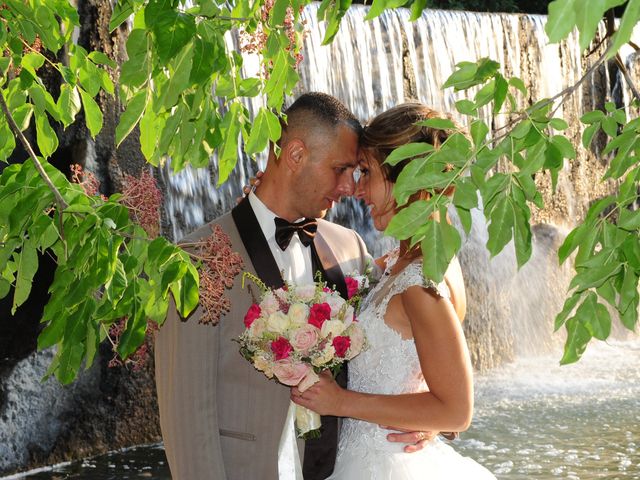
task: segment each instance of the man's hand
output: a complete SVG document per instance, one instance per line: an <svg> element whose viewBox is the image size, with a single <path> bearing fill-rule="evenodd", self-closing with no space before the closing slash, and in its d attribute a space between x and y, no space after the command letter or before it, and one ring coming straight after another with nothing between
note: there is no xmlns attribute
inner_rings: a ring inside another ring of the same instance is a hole
<svg viewBox="0 0 640 480"><path fill-rule="evenodd" d="M422 432L408 431L394 427L382 426L379 427L394 431L396 432L387 435L387 440L391 442L403 443L407 445L403 449L407 453L411 453L419 451L423 449L427 443L431 441L439 433L435 432Z"/></svg>

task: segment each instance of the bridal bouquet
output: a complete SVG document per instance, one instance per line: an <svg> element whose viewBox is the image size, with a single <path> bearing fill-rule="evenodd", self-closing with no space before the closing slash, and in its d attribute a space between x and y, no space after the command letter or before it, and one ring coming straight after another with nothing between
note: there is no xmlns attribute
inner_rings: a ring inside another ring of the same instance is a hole
<svg viewBox="0 0 640 480"><path fill-rule="evenodd" d="M336 374L344 362L359 354L365 345L364 334L356 319L354 306L358 301L359 279L347 277L349 300L344 300L339 293L329 288L322 282L305 285L286 285L278 289L269 289L255 276L245 273L245 277L251 278L262 290L260 301L251 306L244 318L245 330L237 340L240 345L240 352L257 370L287 386L297 386L302 392L318 381L318 373L329 368ZM319 436L320 417L317 413L296 405L296 429L298 436L306 438Z"/></svg>

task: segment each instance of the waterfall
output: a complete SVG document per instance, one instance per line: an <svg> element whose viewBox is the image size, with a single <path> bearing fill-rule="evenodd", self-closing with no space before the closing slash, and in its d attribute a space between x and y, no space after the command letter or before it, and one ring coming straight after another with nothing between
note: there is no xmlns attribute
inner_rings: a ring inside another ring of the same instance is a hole
<svg viewBox="0 0 640 480"><path fill-rule="evenodd" d="M342 100L363 122L382 111L409 99L416 99L439 110L455 114L454 103L464 95L440 88L459 62L488 57L500 62L504 76L520 76L530 90L532 99L551 96L576 81L593 58L583 60L575 34L558 45L547 45L543 27L545 16L515 15L427 10L418 21L410 24L408 10L387 11L373 21L363 21L368 7L356 6L350 8L332 45L321 46L326 26L316 20L317 3L302 12L309 29L303 48L304 59L299 68L301 82L294 95L313 90L327 92ZM540 353L563 341L562 334L552 334L553 315L560 310L571 273L569 266L557 267L556 249L567 232L583 214L590 201L608 193L611 185L598 182L606 165L591 153L582 153L561 173L556 194L552 193L546 178L536 179L543 190L547 208L533 212L534 232L533 257L519 272L512 244L492 259L485 248L487 233L483 212L473 210L473 227L459 254L467 286L468 313L464 323L475 367L482 370L512 359ZM43 351L20 361L9 371L0 372L0 472L19 467L41 452L47 454L74 412L78 389L84 392L83 402L95 392L96 369L87 372L79 384L66 388L52 382L37 384L51 355ZM209 169L186 169L174 176L168 163L157 170L165 191L164 235L175 240L232 208L242 186L257 169L265 167L265 154L253 161L238 148L238 163L227 183L218 187L214 158ZM574 143L578 144L582 130L578 120L583 111L603 106L605 101L628 102L630 97L615 67L603 65L567 102L559 113L567 117ZM329 214L332 220L358 230L375 256L387 251L395 241L381 237L372 226L365 209L354 199L346 199ZM488 107L481 112L487 124L496 129L504 125L504 116L492 117ZM622 51L623 59L631 73L640 71L634 52ZM249 75L258 68L255 57L245 56L242 73ZM256 98L244 101L250 116L263 105L264 99ZM90 141L88 156L93 159L98 148ZM228 48L237 48L237 39L227 36ZM602 141L595 138L595 152L602 148Z"/></svg>
<svg viewBox="0 0 640 480"><path fill-rule="evenodd" d="M544 28L545 17L540 15L503 15L456 11L426 10L415 23L409 22L409 10L386 11L372 22L363 20L369 8L356 5L349 9L333 42L327 46L321 46L326 26L317 20L317 4L312 4L303 13L307 29L299 72L301 80L293 97L305 91L327 92L339 98L364 122L386 109L409 99L415 99L456 117L455 103L465 95L441 87L459 62L488 57L500 62L503 75L520 77L530 90L532 98L551 97L580 78L584 62L575 33L559 45L548 45ZM480 211L474 212L474 228L464 244L460 256L467 283L470 308L465 323L475 367L486 369L519 355L545 351L550 344L562 342L561 335L551 335L553 317L561 308L571 274L569 266L558 268L555 253L565 234L583 214L590 201L607 193L612 186L596 184L603 166L587 153L566 166L558 181L557 192L552 193L548 179L539 180L548 208L533 212L534 246L532 260L518 273L512 244L491 260L484 246L487 238L485 219ZM214 184L217 172L188 169L172 177L167 167L162 173L168 188L166 207L171 230L167 233L176 239L233 207L241 186L266 161L263 155L253 162L239 149L238 165L229 182L218 189ZM602 67L594 79L580 87L564 106L571 126L569 132L578 144L581 130L578 120L583 112L613 98L609 68ZM387 251L395 243L374 230L362 206L352 199L346 199L331 212L329 218L359 231L375 256ZM505 124L505 115L493 116L488 106L482 109L482 118L495 130ZM254 57L245 56L244 73L251 74L258 67ZM264 103L258 98L246 101L245 105L252 114ZM228 37L229 48L235 46L236 39Z"/></svg>

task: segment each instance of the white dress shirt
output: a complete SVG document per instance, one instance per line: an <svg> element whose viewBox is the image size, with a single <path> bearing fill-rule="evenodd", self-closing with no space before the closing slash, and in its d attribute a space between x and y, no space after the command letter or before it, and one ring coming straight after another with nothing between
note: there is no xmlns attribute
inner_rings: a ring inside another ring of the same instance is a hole
<svg viewBox="0 0 640 480"><path fill-rule="evenodd" d="M258 222L264 234L272 254L285 281L298 285L309 284L314 282L312 267L311 254L311 247L305 247L300 240L298 234L294 233L286 250L281 250L275 239L275 233L276 229L275 222L276 214L271 211L252 191L248 198Z"/></svg>

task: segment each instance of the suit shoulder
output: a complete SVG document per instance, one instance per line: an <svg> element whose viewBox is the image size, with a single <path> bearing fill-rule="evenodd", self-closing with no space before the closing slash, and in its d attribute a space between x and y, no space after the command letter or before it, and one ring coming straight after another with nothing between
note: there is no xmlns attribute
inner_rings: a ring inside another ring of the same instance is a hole
<svg viewBox="0 0 640 480"><path fill-rule="evenodd" d="M337 235L342 236L346 238L353 238L358 235L355 231L351 229L335 223L322 219L318 219L318 230L323 233L328 232L333 235Z"/></svg>
<svg viewBox="0 0 640 480"><path fill-rule="evenodd" d="M219 224L223 231L229 233L232 228L234 228L234 225L231 213L227 213L217 218L210 222L203 225L179 240L177 244L193 243L203 239L211 235L213 227Z"/></svg>

